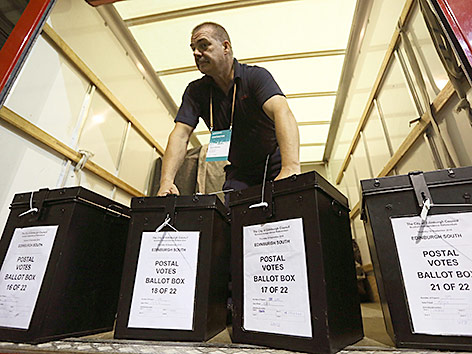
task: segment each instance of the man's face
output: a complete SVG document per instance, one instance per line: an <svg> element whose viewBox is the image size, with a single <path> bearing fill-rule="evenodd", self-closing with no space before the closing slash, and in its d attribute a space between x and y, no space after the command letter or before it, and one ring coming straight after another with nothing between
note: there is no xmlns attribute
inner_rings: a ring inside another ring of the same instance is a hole
<svg viewBox="0 0 472 354"><path fill-rule="evenodd" d="M197 67L202 73L212 76L212 75L217 73L224 61L226 51L225 48L225 43L222 43L214 36L212 28L207 26L201 28L195 32L191 39L191 47Z"/></svg>

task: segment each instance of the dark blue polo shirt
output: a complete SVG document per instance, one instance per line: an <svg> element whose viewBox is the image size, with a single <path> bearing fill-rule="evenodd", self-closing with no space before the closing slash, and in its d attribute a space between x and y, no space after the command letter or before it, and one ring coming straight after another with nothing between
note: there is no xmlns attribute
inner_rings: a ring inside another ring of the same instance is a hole
<svg viewBox="0 0 472 354"><path fill-rule="evenodd" d="M239 63L234 58L234 80L237 86L232 138L229 155L229 160L233 167L243 171L248 170L265 163L266 155L274 153L278 145L276 140L274 123L263 111L262 106L268 99L275 95L283 95L281 90L269 72L263 68ZM227 94L222 91L210 76L205 76L190 83L187 87L183 96L181 105L177 114L175 121L187 124L195 128L200 116L206 124L210 128L209 104L210 100L210 91L212 89L214 130L221 130L228 129L230 125L231 109L234 85Z"/></svg>

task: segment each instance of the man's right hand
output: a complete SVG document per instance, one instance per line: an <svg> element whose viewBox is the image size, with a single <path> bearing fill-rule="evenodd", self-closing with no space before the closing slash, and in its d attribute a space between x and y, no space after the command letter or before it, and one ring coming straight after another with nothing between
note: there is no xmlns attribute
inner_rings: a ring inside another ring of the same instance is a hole
<svg viewBox="0 0 472 354"><path fill-rule="evenodd" d="M160 187L157 193L157 196L165 196L171 194L180 195L180 193L178 189L174 183L161 183Z"/></svg>

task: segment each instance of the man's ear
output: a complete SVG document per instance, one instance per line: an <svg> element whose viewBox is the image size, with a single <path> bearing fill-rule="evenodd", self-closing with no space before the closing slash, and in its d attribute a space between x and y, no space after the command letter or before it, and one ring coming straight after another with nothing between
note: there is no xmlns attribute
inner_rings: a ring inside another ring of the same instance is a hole
<svg viewBox="0 0 472 354"><path fill-rule="evenodd" d="M227 40L226 39L223 43L225 53L230 53L231 51L231 43Z"/></svg>

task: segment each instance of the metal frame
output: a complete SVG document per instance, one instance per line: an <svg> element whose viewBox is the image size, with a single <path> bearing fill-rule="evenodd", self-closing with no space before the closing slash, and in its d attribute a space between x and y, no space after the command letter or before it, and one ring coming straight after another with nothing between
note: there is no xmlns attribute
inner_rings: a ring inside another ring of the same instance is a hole
<svg viewBox="0 0 472 354"><path fill-rule="evenodd" d="M374 99L373 102L375 108L380 121L383 133L389 152L390 158L392 158L394 154L393 146L391 141L390 136L383 112L380 104L377 99ZM396 170L394 167L393 170L396 174Z"/></svg>
<svg viewBox="0 0 472 354"><path fill-rule="evenodd" d="M116 168L115 172L115 176L118 177L119 175L120 170L123 158L123 154L125 149L128 142L129 134L131 130L132 126L131 122L128 122L127 126L124 133L120 146L117 158ZM110 195L110 198L113 199L115 198L116 190L116 186L114 186Z"/></svg>
<svg viewBox="0 0 472 354"><path fill-rule="evenodd" d="M359 197L359 201L361 199L361 195L360 182L359 184L360 179L358 174L356 165L355 161L356 159L354 156L354 154L351 154L351 159L353 162L352 166L354 174L355 179L358 183L355 184L356 188L358 192Z"/></svg>
<svg viewBox="0 0 472 354"><path fill-rule="evenodd" d="M389 133L388 134L388 129L383 112L383 111L377 99L374 99L373 102L377 112L382 128L391 158L393 156L394 152L392 144Z"/></svg>
<svg viewBox="0 0 472 354"><path fill-rule="evenodd" d="M420 48L419 42L414 32L410 31L408 33L411 37L412 46L417 49L416 50L416 54L417 53L429 82L433 90L436 95L440 92L440 88L437 86L432 73L429 66L427 64L427 60L423 52Z"/></svg>
<svg viewBox="0 0 472 354"><path fill-rule="evenodd" d="M416 109L419 116L423 115L425 111L421 104L421 102L417 92L412 78L408 69L407 64L404 57L402 52L401 52L399 47L397 47L394 52L394 55L397 61L399 62L403 76L407 85L409 95Z"/></svg>
<svg viewBox="0 0 472 354"><path fill-rule="evenodd" d="M370 175L371 178L375 177L374 176L373 168L370 155L369 153L369 149L367 143L367 142L364 131L361 131L360 134L361 135L361 139L363 142L364 147L365 151L366 157L368 164Z"/></svg>
<svg viewBox="0 0 472 354"><path fill-rule="evenodd" d="M444 165L440 157L440 155L436 144L432 136L431 135L431 128L428 128L423 135L426 145L428 146L435 169L443 169Z"/></svg>
<svg viewBox="0 0 472 354"><path fill-rule="evenodd" d="M96 86L90 83L84 96L83 102L77 120L76 125L72 134L71 142L70 146L77 150L78 144L90 110L92 99L96 89ZM57 186L60 187L64 187L66 184L68 176L69 178L70 168L72 163L69 158L64 164L63 170L61 172Z"/></svg>

